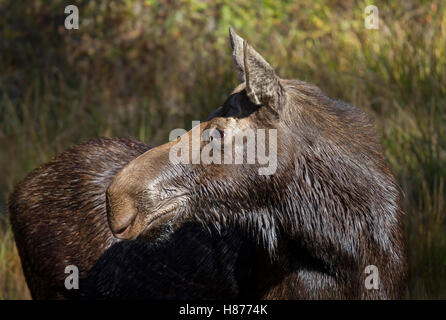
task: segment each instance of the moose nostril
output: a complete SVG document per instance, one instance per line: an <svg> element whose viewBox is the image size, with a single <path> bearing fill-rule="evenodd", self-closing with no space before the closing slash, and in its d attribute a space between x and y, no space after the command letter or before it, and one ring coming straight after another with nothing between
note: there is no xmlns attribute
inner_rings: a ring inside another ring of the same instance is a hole
<svg viewBox="0 0 446 320"><path fill-rule="evenodd" d="M137 211L132 201L127 197L123 197L121 194L120 197L116 199L116 194L113 202L108 192L106 198L106 202L108 217L109 225L112 232L116 237L121 239L125 239L129 238L131 228L137 216Z"/></svg>
<svg viewBox="0 0 446 320"><path fill-rule="evenodd" d="M112 220L111 227L113 234L118 238L123 239L127 239L129 235L129 232L134 221L135 221L137 214L136 215L136 210L132 210L129 212L130 211L125 212L120 216L116 217Z"/></svg>

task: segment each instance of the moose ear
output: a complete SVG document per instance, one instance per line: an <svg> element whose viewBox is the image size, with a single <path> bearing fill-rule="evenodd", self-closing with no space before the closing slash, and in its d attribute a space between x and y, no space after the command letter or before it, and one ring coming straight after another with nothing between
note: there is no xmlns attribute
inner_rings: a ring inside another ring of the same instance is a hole
<svg viewBox="0 0 446 320"><path fill-rule="evenodd" d="M233 50L233 57L236 67L237 74L239 79L240 83L245 82L244 59L244 44L245 40L238 36L232 28L233 27L229 27L229 35L231 46Z"/></svg>
<svg viewBox="0 0 446 320"><path fill-rule="evenodd" d="M267 105L275 109L280 106L284 91L284 90L280 83L280 78L275 74L274 70L257 51L250 46L246 41L236 34L232 28L229 29L231 45L233 49L233 56L240 82L246 82L246 91L248 96L253 103L257 105Z"/></svg>

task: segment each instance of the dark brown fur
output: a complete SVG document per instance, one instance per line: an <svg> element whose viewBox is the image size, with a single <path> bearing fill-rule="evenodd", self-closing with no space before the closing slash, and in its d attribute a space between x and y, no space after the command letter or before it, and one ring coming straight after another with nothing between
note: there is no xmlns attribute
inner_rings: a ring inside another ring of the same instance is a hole
<svg viewBox="0 0 446 320"><path fill-rule="evenodd" d="M30 174L17 188L10 200L11 220L28 282L35 298L66 298L76 296L91 298L129 297L144 298L206 298L215 299L244 297L274 299L395 299L404 297L406 290L406 258L397 188L383 156L380 144L372 123L364 112L343 102L330 99L316 87L301 81L279 79L263 57L232 31L231 38L236 64L242 83L200 129L221 128L231 123L257 128L278 129L278 166L276 174L262 176L256 173L258 165L170 164L168 151L176 142L165 144L147 152L148 146L126 140L94 140L67 151L48 164ZM81 289L73 294L63 288L64 268L71 263L77 265L81 271ZM380 285L378 290L365 288L365 267L373 264L379 269ZM175 210L159 215L167 206L180 203ZM118 241L105 224L107 218L116 237L133 241Z"/></svg>
<svg viewBox="0 0 446 320"><path fill-rule="evenodd" d="M115 238L108 227L105 200L105 191L117 172L126 164L151 148L141 142L122 139L93 139L69 149L30 173L16 188L10 199L9 207L11 222L27 283L34 299L66 299L81 298L88 299L123 298L146 299L224 299L232 297L261 297L269 282L265 282L263 272L257 270L271 265L267 256L252 243L233 232L222 230L221 234L210 233L196 223L185 224L167 243L149 243L143 239L130 242L124 242ZM79 290L67 290L64 286L65 279L68 275L63 272L68 265L76 265L79 269L81 281ZM275 275L267 275L273 283L277 281Z"/></svg>
<svg viewBox="0 0 446 320"><path fill-rule="evenodd" d="M11 222L24 271L32 296L36 298L61 298L70 294L64 287L65 267L72 264L78 266L82 277L100 257L104 251L116 242L108 227L105 206L105 191L115 175L126 163L151 148L143 143L122 139L111 139L103 138L89 141L74 147L57 156L53 160L30 173L16 188L10 199L9 209Z"/></svg>

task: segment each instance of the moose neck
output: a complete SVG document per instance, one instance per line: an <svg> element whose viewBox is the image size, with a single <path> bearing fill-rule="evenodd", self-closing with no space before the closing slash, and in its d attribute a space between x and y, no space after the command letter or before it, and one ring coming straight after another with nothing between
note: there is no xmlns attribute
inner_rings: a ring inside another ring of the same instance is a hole
<svg viewBox="0 0 446 320"><path fill-rule="evenodd" d="M337 283L336 278L324 264L310 255L296 240L288 239L283 239L279 243L277 255L273 258L267 249L248 239L242 247L241 250L239 265L242 270L239 284L241 297L255 297L259 299L296 299L334 298L332 297L343 298L342 292L339 296L333 296L337 287ZM321 290L314 290L319 286Z"/></svg>

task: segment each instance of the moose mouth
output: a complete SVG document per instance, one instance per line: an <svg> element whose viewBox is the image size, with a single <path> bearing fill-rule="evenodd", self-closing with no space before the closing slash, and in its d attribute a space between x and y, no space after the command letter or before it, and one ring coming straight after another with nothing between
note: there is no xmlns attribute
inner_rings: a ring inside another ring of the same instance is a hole
<svg viewBox="0 0 446 320"><path fill-rule="evenodd" d="M141 219L137 213L129 214L130 217L125 225L115 232L115 237L125 240L132 240L139 236L143 232L146 236L156 227L168 222L175 214L180 205L178 204L172 204L155 211L156 212L146 216L146 218Z"/></svg>

